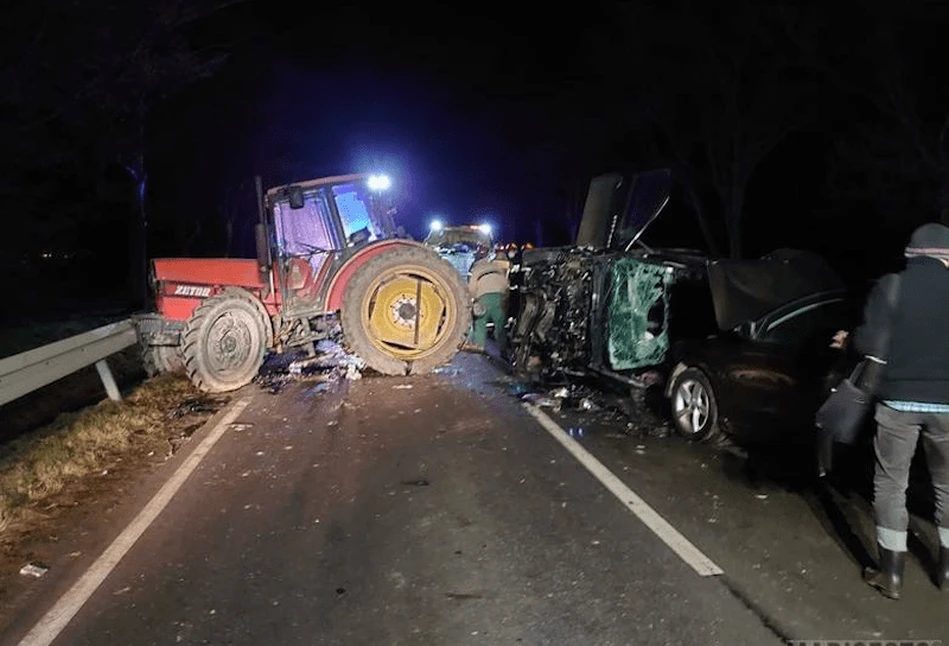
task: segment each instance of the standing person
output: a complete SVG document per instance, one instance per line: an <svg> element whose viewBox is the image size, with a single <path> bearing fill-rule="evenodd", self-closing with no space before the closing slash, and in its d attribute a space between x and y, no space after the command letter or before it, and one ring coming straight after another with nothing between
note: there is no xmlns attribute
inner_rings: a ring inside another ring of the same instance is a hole
<svg viewBox="0 0 949 646"><path fill-rule="evenodd" d="M854 345L859 352L870 357L885 357L886 363L877 392L875 449L874 509L879 557L878 567L864 571L864 580L892 600L900 597L907 544L908 515L906 501L910 465L921 435L935 494L935 516L940 542L940 561L935 579L941 590L949 589L949 227L934 223L921 226L913 233L905 252L907 266L900 274L885 276L871 293L865 308L863 325L854 332ZM889 337L888 348L884 348L882 339ZM894 303L892 294L899 294Z"/></svg>
<svg viewBox="0 0 949 646"><path fill-rule="evenodd" d="M505 342L505 326L506 322L505 303L509 287L509 273L510 263L505 259L499 258L495 252L489 252L472 265L469 280L469 290L475 302L472 330L465 348L470 351L484 352L487 338L487 324L491 321L494 325L494 336L503 354Z"/></svg>

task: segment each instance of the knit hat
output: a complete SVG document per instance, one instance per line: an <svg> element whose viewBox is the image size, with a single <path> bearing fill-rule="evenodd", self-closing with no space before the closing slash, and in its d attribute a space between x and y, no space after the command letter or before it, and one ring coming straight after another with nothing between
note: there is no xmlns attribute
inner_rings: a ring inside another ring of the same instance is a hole
<svg viewBox="0 0 949 646"><path fill-rule="evenodd" d="M938 223L928 223L917 228L912 235L908 245L905 250L905 257L929 256L938 258L949 259L949 227Z"/></svg>

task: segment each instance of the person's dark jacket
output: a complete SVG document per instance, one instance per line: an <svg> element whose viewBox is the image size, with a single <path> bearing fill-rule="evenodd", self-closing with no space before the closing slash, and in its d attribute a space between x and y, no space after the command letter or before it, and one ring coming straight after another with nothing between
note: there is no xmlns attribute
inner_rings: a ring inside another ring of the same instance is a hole
<svg viewBox="0 0 949 646"><path fill-rule="evenodd" d="M884 276L872 291L865 307L863 324L854 332L853 345L862 354L884 359L886 363L877 392L879 399L949 404L949 270L937 257L913 256L908 259L906 270ZM889 296L893 281L899 281L895 309Z"/></svg>

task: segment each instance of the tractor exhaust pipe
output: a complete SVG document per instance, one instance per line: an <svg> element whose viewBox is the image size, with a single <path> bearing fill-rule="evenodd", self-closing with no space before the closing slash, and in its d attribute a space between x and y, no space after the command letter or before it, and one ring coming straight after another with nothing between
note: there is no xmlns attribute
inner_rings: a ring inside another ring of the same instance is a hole
<svg viewBox="0 0 949 646"><path fill-rule="evenodd" d="M270 271L271 263L271 257L266 224L264 198L262 180L259 175L255 177L255 183L259 221L255 228L257 257L261 273L265 274Z"/></svg>

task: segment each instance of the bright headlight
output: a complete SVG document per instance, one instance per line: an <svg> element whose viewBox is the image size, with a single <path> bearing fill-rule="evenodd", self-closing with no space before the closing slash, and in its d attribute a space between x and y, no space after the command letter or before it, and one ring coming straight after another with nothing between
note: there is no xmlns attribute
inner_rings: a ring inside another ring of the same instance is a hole
<svg viewBox="0 0 949 646"><path fill-rule="evenodd" d="M391 185L391 181L389 177L385 175L373 175L368 178L368 187L372 190L380 191L381 190L387 190Z"/></svg>

